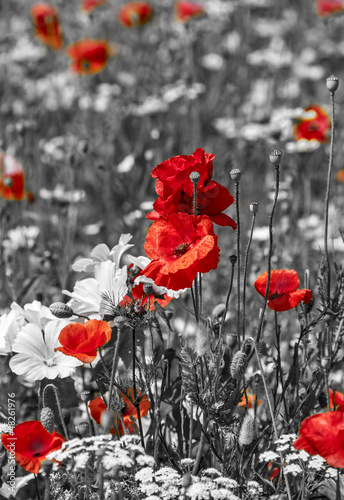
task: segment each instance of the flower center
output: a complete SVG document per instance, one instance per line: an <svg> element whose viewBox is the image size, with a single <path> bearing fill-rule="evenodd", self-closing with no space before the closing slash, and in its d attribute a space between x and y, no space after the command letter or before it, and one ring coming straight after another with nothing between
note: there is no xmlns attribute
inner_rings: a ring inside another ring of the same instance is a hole
<svg viewBox="0 0 344 500"><path fill-rule="evenodd" d="M53 358L48 358L44 360L44 363L49 367L55 366L55 363Z"/></svg>
<svg viewBox="0 0 344 500"><path fill-rule="evenodd" d="M174 248L172 252L175 257L177 258L183 255L187 252L189 248L189 244L187 243L183 243Z"/></svg>
<svg viewBox="0 0 344 500"><path fill-rule="evenodd" d="M280 294L276 292L274 293L269 296L269 300L273 300L282 296L284 294Z"/></svg>

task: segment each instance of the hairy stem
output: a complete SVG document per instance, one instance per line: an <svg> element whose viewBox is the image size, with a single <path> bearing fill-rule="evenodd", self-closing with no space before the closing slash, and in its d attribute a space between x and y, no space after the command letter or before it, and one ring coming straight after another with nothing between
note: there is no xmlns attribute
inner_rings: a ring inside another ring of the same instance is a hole
<svg viewBox="0 0 344 500"><path fill-rule="evenodd" d="M248 262L249 252L252 240L253 233L256 217L256 213L253 213L252 216L250 232L245 254L244 261L244 265L243 288L243 301L242 320L243 340L245 339L246 325L246 292L247 274Z"/></svg>

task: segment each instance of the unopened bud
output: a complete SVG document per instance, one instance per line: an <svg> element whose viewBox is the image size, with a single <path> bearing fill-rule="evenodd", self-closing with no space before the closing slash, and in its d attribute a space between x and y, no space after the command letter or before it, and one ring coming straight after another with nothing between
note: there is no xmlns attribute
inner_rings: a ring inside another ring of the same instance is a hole
<svg viewBox="0 0 344 500"><path fill-rule="evenodd" d="M248 357L244 352L240 351L238 351L234 356L232 360L232 362L230 366L230 372L233 379L238 379L242 378L246 370L248 362Z"/></svg>
<svg viewBox="0 0 344 500"><path fill-rule="evenodd" d="M282 153L281 151L276 149L276 150L271 151L269 155L270 162L274 165L279 166L281 162Z"/></svg>
<svg viewBox="0 0 344 500"><path fill-rule="evenodd" d="M190 177L189 175L191 182L195 185L197 185L199 181L200 177L200 173L195 171L193 171L192 173L191 171Z"/></svg>
<svg viewBox="0 0 344 500"><path fill-rule="evenodd" d="M238 169L232 169L230 172L230 176L233 181L235 182L239 182L241 178L241 171Z"/></svg>
<svg viewBox="0 0 344 500"><path fill-rule="evenodd" d="M259 206L258 202L254 201L250 203L250 209L251 213L256 214L257 214Z"/></svg>
<svg viewBox="0 0 344 500"><path fill-rule="evenodd" d="M330 77L326 79L326 84L327 88L330 92L330 93L334 94L337 89L338 89L339 85L339 79L333 75L330 76Z"/></svg>
<svg viewBox="0 0 344 500"><path fill-rule="evenodd" d="M238 440L239 444L242 446L246 445L246 446L251 444L254 438L254 418L248 413L246 413L246 414L241 427Z"/></svg>
<svg viewBox="0 0 344 500"><path fill-rule="evenodd" d="M40 415L40 419L43 426L51 435L54 429L55 418L54 417L54 413L50 407L44 407L41 411Z"/></svg>
<svg viewBox="0 0 344 500"><path fill-rule="evenodd" d="M69 318L74 314L72 309L67 305L61 302L54 302L54 303L50 305L49 309L51 313L55 316L60 319L64 319Z"/></svg>
<svg viewBox="0 0 344 500"><path fill-rule="evenodd" d="M173 312L171 309L165 309L164 312L165 312L165 316L166 316L168 320L171 320L173 316L174 313Z"/></svg>

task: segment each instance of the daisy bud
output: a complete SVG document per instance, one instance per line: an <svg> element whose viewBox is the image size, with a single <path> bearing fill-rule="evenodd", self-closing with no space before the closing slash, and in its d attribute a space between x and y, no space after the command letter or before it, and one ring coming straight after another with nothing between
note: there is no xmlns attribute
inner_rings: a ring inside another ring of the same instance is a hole
<svg viewBox="0 0 344 500"><path fill-rule="evenodd" d="M238 351L234 356L232 360L232 362L230 366L230 372L233 379L238 379L242 378L246 370L248 362L248 357L244 352L240 351Z"/></svg>
<svg viewBox="0 0 344 500"><path fill-rule="evenodd" d="M238 442L242 446L251 444L254 438L254 418L250 415L252 414L247 413L244 419L240 430Z"/></svg>
<svg viewBox="0 0 344 500"><path fill-rule="evenodd" d="M191 484L192 482L191 474L189 473L185 473L182 479L182 484L183 488L187 489Z"/></svg>
<svg viewBox="0 0 344 500"><path fill-rule="evenodd" d="M259 206L258 202L254 201L250 203L250 209L251 213L256 214L257 214Z"/></svg>
<svg viewBox="0 0 344 500"><path fill-rule="evenodd" d="M64 319L69 318L74 314L72 309L67 305L61 302L53 302L55 303L51 304L49 308L51 313L55 316L60 319Z"/></svg>
<svg viewBox="0 0 344 500"><path fill-rule="evenodd" d="M83 391L81 394L81 400L84 402L88 402L91 398L91 396L90 391Z"/></svg>
<svg viewBox="0 0 344 500"><path fill-rule="evenodd" d="M231 255L229 258L230 262L232 265L233 267L236 264L237 260L237 256L235 255Z"/></svg>
<svg viewBox="0 0 344 500"><path fill-rule="evenodd" d="M334 94L337 89L338 89L339 85L339 79L333 75L330 76L330 77L326 79L326 84L327 88L330 92L330 93Z"/></svg>
<svg viewBox="0 0 344 500"><path fill-rule="evenodd" d="M281 151L276 149L270 152L269 157L271 163L276 166L280 165L281 161L282 153Z"/></svg>
<svg viewBox="0 0 344 500"><path fill-rule="evenodd" d="M233 181L235 182L239 182L241 178L241 171L238 169L232 169L230 172L230 176Z"/></svg>
<svg viewBox="0 0 344 500"><path fill-rule="evenodd" d="M55 420L54 413L50 407L45 407L41 410L40 419L42 424L45 429L51 434L53 433Z"/></svg>
<svg viewBox="0 0 344 500"><path fill-rule="evenodd" d="M191 172L190 176L189 176L191 181L194 185L195 187L198 183L200 178L200 176L199 172L193 171L195 172Z"/></svg>

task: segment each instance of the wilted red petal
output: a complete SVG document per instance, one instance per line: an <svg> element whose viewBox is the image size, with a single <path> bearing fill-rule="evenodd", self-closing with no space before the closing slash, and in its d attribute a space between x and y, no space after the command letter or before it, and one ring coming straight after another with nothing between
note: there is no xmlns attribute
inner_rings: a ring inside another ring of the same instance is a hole
<svg viewBox="0 0 344 500"><path fill-rule="evenodd" d="M152 17L153 13L153 9L149 3L144 1L138 2L134 1L126 4L121 7L118 13L118 18L120 23L125 27L130 28L142 26L149 22Z"/></svg>
<svg viewBox="0 0 344 500"><path fill-rule="evenodd" d="M306 112L314 112L315 117L311 119L304 119L294 127L294 133L296 140L305 139L309 141L311 140L315 140L319 142L327 142L329 139L329 133L331 125L330 119L327 113L318 105L313 105L305 109Z"/></svg>
<svg viewBox="0 0 344 500"><path fill-rule="evenodd" d="M97 8L103 5L107 4L107 0L82 0L82 11L88 14L92 12Z"/></svg>
<svg viewBox="0 0 344 500"><path fill-rule="evenodd" d="M25 197L25 175L23 167L14 157L0 150L0 197L9 200L22 201Z"/></svg>
<svg viewBox="0 0 344 500"><path fill-rule="evenodd" d="M15 461L27 471L35 474L39 473L42 461L46 460L46 455L60 448L65 440L60 434L55 431L51 434L45 429L40 421L32 420L18 424L14 427L13 434L2 434L1 439L3 446L10 452L15 451Z"/></svg>
<svg viewBox="0 0 344 500"><path fill-rule="evenodd" d="M294 448L298 450L304 449L308 453L312 455L319 455L323 457L329 465L340 468L344 467L344 413L336 411L331 411L326 413L316 414L306 418L302 423L299 431L300 436L293 444Z"/></svg>
<svg viewBox="0 0 344 500"><path fill-rule="evenodd" d="M48 45L55 50L61 49L63 44L61 27L59 22L58 13L54 6L44 3L39 3L32 6L31 13L37 37L44 43Z"/></svg>
<svg viewBox="0 0 344 500"><path fill-rule="evenodd" d="M188 1L177 1L174 6L176 14L176 19L182 22L186 22L195 17L204 14L205 12L203 5L198 4Z"/></svg>
<svg viewBox="0 0 344 500"><path fill-rule="evenodd" d="M68 356L72 356L78 359L84 363L91 363L97 357L97 349L107 343L111 337L111 327L106 321L90 320L83 325L76 323L72 323L63 328L59 336L59 340L62 346L55 348L55 351L59 351Z"/></svg>
<svg viewBox="0 0 344 500"><path fill-rule="evenodd" d="M109 44L105 40L82 39L69 46L66 50L67 54L72 60L71 69L76 72L83 75L94 74L103 70L108 62L110 56L113 52Z"/></svg>
<svg viewBox="0 0 344 500"><path fill-rule="evenodd" d="M344 11L344 4L343 0L316 0L314 5L315 7L316 13L321 17L326 17L333 14L340 13Z"/></svg>

